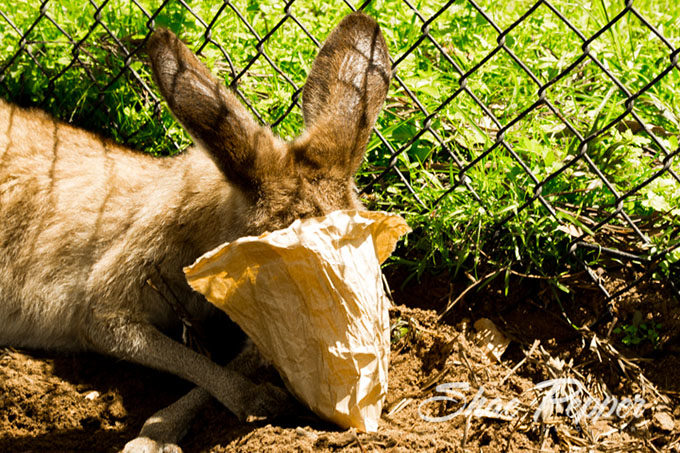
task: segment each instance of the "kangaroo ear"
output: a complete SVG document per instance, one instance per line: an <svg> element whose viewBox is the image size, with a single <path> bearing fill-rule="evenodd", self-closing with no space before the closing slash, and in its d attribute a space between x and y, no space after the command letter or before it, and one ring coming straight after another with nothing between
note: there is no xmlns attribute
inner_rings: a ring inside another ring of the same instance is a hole
<svg viewBox="0 0 680 453"><path fill-rule="evenodd" d="M367 142L378 114L385 100L391 77L391 69L388 50L378 24L371 18L362 13L353 13L343 19L327 38L313 65L303 91L303 114L308 133L300 140L305 144L296 150L296 158L315 167L327 168L329 165L351 176L355 173L361 163Z"/></svg>
<svg viewBox="0 0 680 453"><path fill-rule="evenodd" d="M196 57L172 32L159 27L150 38L147 44L147 50L151 61L154 79L174 115L194 138L208 151L229 180L246 189L256 189L268 166L272 166L272 160L283 157L278 151L281 147L270 131L257 123L236 98Z"/></svg>

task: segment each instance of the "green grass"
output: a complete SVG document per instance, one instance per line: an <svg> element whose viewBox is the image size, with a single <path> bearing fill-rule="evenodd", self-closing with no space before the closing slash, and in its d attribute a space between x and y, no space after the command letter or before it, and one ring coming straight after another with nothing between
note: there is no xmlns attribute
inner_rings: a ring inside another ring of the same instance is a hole
<svg viewBox="0 0 680 453"><path fill-rule="evenodd" d="M445 58L430 39L424 38L415 50L408 51L422 36L423 23L403 1L374 1L366 9L381 25L403 84L394 80L377 128L395 150L404 148L396 164L417 195L421 205L394 172L376 184L365 199L371 208L402 212L416 231L392 262L411 267L414 274L445 269L480 277L491 267L552 275L566 271L568 246L574 234L587 233L616 209L614 195L583 158L561 171L580 151L576 137L546 105L540 105L504 132L504 145L493 147L500 127L475 101L471 94L485 104L503 129L538 100L538 86L511 56L503 50L486 59L497 46L498 33L468 1L457 1L429 24L428 33L451 59ZM7 68L0 84L0 95L24 104L38 104L56 115L154 154L172 154L191 142L166 109L155 112L145 87L154 85L141 54L131 57L131 67L139 74L141 83L123 71L126 55L101 26L92 27L95 15L129 49L148 33L148 18L129 0L110 0L99 10L89 2L47 2L45 12L76 42L84 39L74 64L70 41L46 16L30 29L40 12L39 4L27 1L0 10L20 30L29 31L27 46L8 21L0 17L1 67L24 45L42 65L40 69L25 51ZM261 48L295 85L291 85L260 55L237 82L240 93L280 135L290 139L302 131L302 113L297 106L279 123L296 89L302 87L318 48L291 19L272 32L284 15L285 2L232 2L260 37L273 33ZM229 6L216 2L188 2L195 13L213 26L211 37L218 45L205 41L205 27L178 2L169 2L155 18L155 24L172 28L199 53L206 64L228 84L258 55L255 37ZM652 244L647 246L632 233L620 215L608 221L612 226L587 234L586 240L648 256L680 242L680 184L667 172L623 201L623 208ZM670 50L629 12L589 45L589 50L632 94L643 88L670 64ZM624 113L626 95L588 58L545 91L545 96L584 138ZM504 37L507 48L527 66L538 82L544 85L581 58L583 40L543 4ZM588 143L587 155L620 195L644 183L662 167L665 155L651 137L636 128L630 114L622 122ZM634 110L669 152L677 150L680 125L679 69L675 68L636 100ZM556 0L551 3L588 39L621 11L624 2L597 0ZM320 41L350 9L342 3L297 0L289 10ZM680 46L680 6L673 0L635 0L634 7L676 47ZM535 4L529 0L502 2L478 0L478 4L501 29L506 29ZM358 181L364 186L389 166L391 152L374 134ZM443 0L412 2L426 20L445 4ZM536 190L535 178L544 182L540 194L557 210L553 217L539 200L530 201ZM485 60L465 81L467 89L443 105L460 87L460 76ZM408 88L429 113L436 112L424 134L426 114L409 98ZM662 274L680 259L678 248L658 268ZM161 1L138 1L151 14ZM459 167L451 155L466 169L464 180L469 189L459 183ZM585 260L598 260L594 254L584 254ZM677 157L671 167L680 173Z"/></svg>

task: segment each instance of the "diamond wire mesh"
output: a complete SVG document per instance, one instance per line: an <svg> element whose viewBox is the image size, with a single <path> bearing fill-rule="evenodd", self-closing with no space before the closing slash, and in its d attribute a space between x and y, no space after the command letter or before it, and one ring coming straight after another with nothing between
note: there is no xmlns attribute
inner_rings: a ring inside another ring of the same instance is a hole
<svg viewBox="0 0 680 453"><path fill-rule="evenodd" d="M410 19L409 41L393 54L394 79L385 114L398 122L380 122L371 141L366 171L361 175L365 197L389 198L391 185L403 187L413 211L446 217L450 198L463 196L468 204L477 206L492 233L487 252L494 253L493 239L512 225L527 222L527 211L549 218L569 242L564 254L581 263L609 301L646 279L656 278L661 265L668 284L680 295L677 275L680 228L672 206L663 213L653 212L650 220L629 212L650 196L650 187L673 185L676 195L680 190L676 129L652 120L635 106L655 99L655 90L672 75L677 77L679 49L628 0L595 31L583 32L558 1L536 1L512 22L494 17L493 8L484 8L474 0L452 1L428 7L404 0L389 3ZM367 8L388 34L396 19L380 13L386 2L340 3L325 8L294 0L267 6L228 1L209 6L182 0L147 1L87 0L77 24L68 18L64 4L44 0L25 18L10 5L0 5L0 32L5 51L0 58L0 95L22 104L38 105L63 118L114 137L118 141L159 154L178 152L189 144L187 136L173 123L151 84L143 53L144 42L159 22L193 37L192 50L215 62L212 70L222 75L257 118L287 137L300 131L300 97L305 74L322 39L309 30L327 32L345 13ZM650 77L631 84L614 71L601 41L630 20L648 32L659 57ZM587 129L572 108L578 99L554 98L589 70L608 89L600 105L617 104L606 118L599 109ZM611 174L612 158L606 146L610 137L623 135L633 142L640 137L636 150L650 156L651 167L627 181ZM571 43L569 59L544 45L542 57L517 44L517 31L536 24L552 24L541 34L558 33ZM559 159L548 159L538 166L527 148L540 146L518 135L526 126L551 119L549 137L568 149ZM591 264L593 254L636 264L642 270L623 287L611 292ZM529 94L521 105L511 105L485 93L484 76L487 67L515 68L508 76L515 89ZM499 158L512 169L506 177L523 181L521 196L501 194L490 198L484 184L484 169L493 168ZM448 83L428 87L401 74L425 61L434 61ZM484 28L496 41L482 38L472 44L483 49L468 59L455 40L456 27L473 27L465 36ZM568 186L586 172L591 177L587 188ZM552 58L553 67L535 69L540 58ZM555 201L560 193L572 194L571 202ZM607 203L593 202L590 192L598 192ZM651 237L658 230L665 231L663 241ZM417 159L425 146L428 157Z"/></svg>

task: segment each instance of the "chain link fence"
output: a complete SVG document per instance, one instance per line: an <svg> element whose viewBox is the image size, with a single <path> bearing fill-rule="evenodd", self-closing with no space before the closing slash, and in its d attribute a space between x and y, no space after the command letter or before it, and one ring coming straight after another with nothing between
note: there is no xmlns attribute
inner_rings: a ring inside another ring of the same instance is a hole
<svg viewBox="0 0 680 453"><path fill-rule="evenodd" d="M673 86L680 78L678 42L664 36L675 25L656 22L632 0L599 7L554 1L516 2L501 6L469 0L419 3L407 0L357 3L346 1L325 5L301 0L255 5L227 0L209 6L192 1L92 0L79 4L46 0L28 7L0 4L0 37L4 45L0 61L0 96L21 104L38 105L60 117L140 149L159 154L179 152L190 142L162 106L144 59L143 45L155 26L170 26L219 74L262 123L267 124L284 137L293 137L301 127L300 96L306 73L325 35L344 14L363 9L380 22L392 53L395 75L384 113L369 144L368 158L359 179L362 192L371 206L410 213L419 236L436 227L436 253L422 252L435 262L443 256L456 266L471 269L482 263L550 274L564 261L579 263L609 302L644 281L652 281L680 296L679 265L680 259L678 105L674 103ZM625 285L607 285L607 272L630 267ZM544 261L524 257L526 246L558 255ZM534 245L518 244L518 237L530 242L538 235ZM469 246L465 254L455 250Z"/></svg>

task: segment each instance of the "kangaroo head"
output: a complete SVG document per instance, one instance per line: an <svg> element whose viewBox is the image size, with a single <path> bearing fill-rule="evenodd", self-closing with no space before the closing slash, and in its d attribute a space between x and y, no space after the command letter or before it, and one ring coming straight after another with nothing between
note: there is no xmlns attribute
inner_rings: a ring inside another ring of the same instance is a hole
<svg viewBox="0 0 680 453"><path fill-rule="evenodd" d="M251 212L247 213L249 234L285 227L297 218L322 215L334 210L361 208L353 179L361 163L372 128L386 96L391 76L389 56L384 39L376 22L364 14L355 13L346 17L327 38L314 63L303 91L303 113L306 129L300 137L287 143L276 137L269 129L258 124L230 90L209 71L173 33L165 29L158 29L149 40L147 49L150 56L155 81L173 113L198 143L208 151L228 182L239 189L251 203Z"/></svg>

